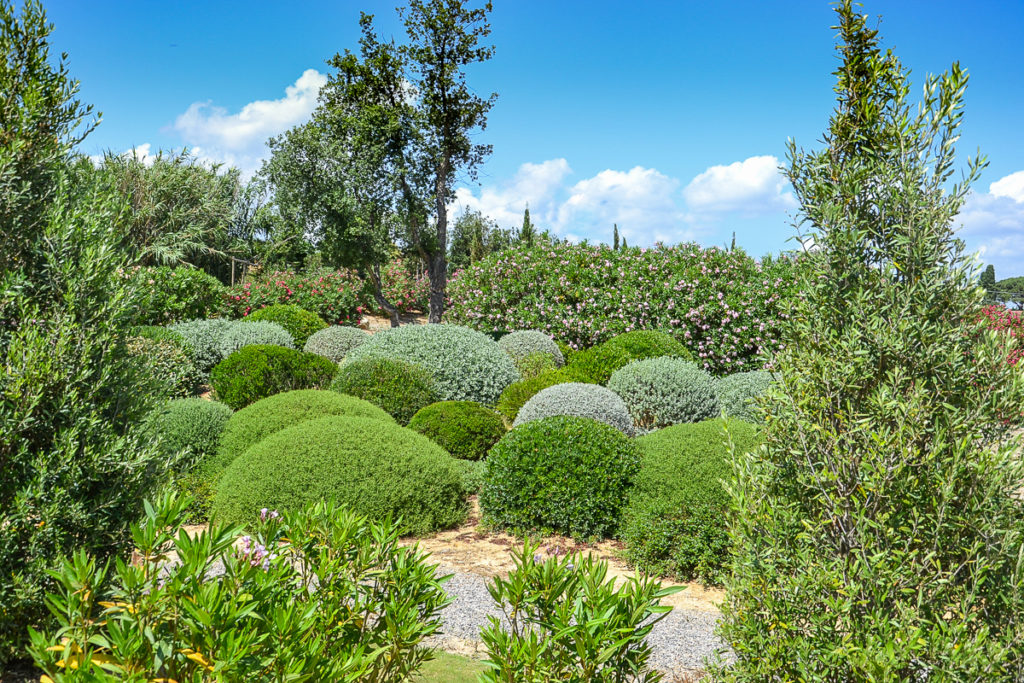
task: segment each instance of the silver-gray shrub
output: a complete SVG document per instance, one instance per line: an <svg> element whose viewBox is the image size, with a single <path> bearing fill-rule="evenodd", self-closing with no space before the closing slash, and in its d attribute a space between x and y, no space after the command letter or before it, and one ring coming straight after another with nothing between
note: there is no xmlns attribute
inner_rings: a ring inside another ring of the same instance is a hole
<svg viewBox="0 0 1024 683"><path fill-rule="evenodd" d="M632 362L613 373L607 387L623 400L636 427L643 431L662 428L673 424L695 422L718 416L721 411L713 377L694 363L671 357L657 357Z"/></svg>
<svg viewBox="0 0 1024 683"><path fill-rule="evenodd" d="M497 344L516 362L522 361L532 354L541 353L548 355L554 360L556 368L564 366L565 360L561 351L550 335L534 330L522 330L510 333L500 338Z"/></svg>
<svg viewBox="0 0 1024 683"><path fill-rule="evenodd" d="M223 359L245 346L254 345L274 345L294 349L295 347L292 336L279 324L267 321L246 321L245 324L233 324L222 334L220 342L220 351Z"/></svg>
<svg viewBox="0 0 1024 683"><path fill-rule="evenodd" d="M502 391L510 384L520 379L520 375L511 359L494 340L482 333L465 327L445 324L408 325L397 328L390 328L374 334L364 343L348 352L346 361L370 357L391 358L413 363L427 369L433 376L440 400L468 400L491 406L495 405Z"/></svg>
<svg viewBox="0 0 1024 683"><path fill-rule="evenodd" d="M339 363L343 360L352 349L364 343L371 336L365 331L356 327L337 325L333 325L311 334L304 347L305 352L317 354Z"/></svg>
<svg viewBox="0 0 1024 683"><path fill-rule="evenodd" d="M218 318L216 319L199 319L178 323L168 326L169 329L178 333L193 347L195 363L202 374L208 375L211 369L224 357L221 351L221 341L227 330L236 325L236 321Z"/></svg>
<svg viewBox="0 0 1024 683"><path fill-rule="evenodd" d="M773 378L770 372L762 370L755 371L736 373L722 377L716 379L716 390L722 410L729 416L753 423L757 423L761 421L753 401L771 385Z"/></svg>
<svg viewBox="0 0 1024 683"><path fill-rule="evenodd" d="M564 383L549 387L537 393L520 409L514 422L514 427L531 421L554 416L574 416L588 418L607 424L630 436L634 434L633 421L626 405L618 395L609 389L596 384L572 383Z"/></svg>

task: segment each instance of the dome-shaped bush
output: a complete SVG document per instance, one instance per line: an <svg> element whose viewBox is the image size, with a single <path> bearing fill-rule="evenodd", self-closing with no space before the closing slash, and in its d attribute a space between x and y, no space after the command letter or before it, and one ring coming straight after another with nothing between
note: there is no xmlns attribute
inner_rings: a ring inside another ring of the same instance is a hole
<svg viewBox="0 0 1024 683"><path fill-rule="evenodd" d="M242 324L238 322L225 330L221 336L219 349L222 357L226 358L236 351L251 345L273 345L291 349L295 348L292 336L279 324L267 321L255 321L250 323Z"/></svg>
<svg viewBox="0 0 1024 683"><path fill-rule="evenodd" d="M501 416L492 410L476 403L463 401L446 401L432 404L419 410L409 422L409 428L426 436L457 458L467 460L479 460L485 457L488 451L507 431Z"/></svg>
<svg viewBox="0 0 1024 683"><path fill-rule="evenodd" d="M515 420L522 406L542 390L554 385L580 381L564 370L545 372L533 377L526 378L509 385L502 393L495 409L506 418L510 424Z"/></svg>
<svg viewBox="0 0 1024 683"><path fill-rule="evenodd" d="M598 385L573 382L554 385L540 391L534 396L520 409L513 425L518 426L528 422L554 416L574 416L590 418L611 426L628 435L634 434L633 423L626 405L620 397L609 389Z"/></svg>
<svg viewBox="0 0 1024 683"><path fill-rule="evenodd" d="M559 346L549 335L533 330L515 331L501 337L498 341L499 346L516 362L524 360L532 354L541 353L550 357L553 361L556 368L564 365L565 360Z"/></svg>
<svg viewBox="0 0 1024 683"><path fill-rule="evenodd" d="M331 500L378 521L389 515L401 518L408 532L419 535L458 524L464 520L467 510L462 472L453 458L424 436L383 420L353 417L326 417L300 423L269 436L237 457L222 475L213 504L213 517L219 522L242 523L253 521L261 508L296 511L317 500Z"/></svg>
<svg viewBox="0 0 1024 683"><path fill-rule="evenodd" d="M195 462L213 454L217 449L222 432L232 415L232 409L223 403L197 398L183 398L169 401L155 410L148 419L148 427L158 437L161 448L169 455L179 453L188 447Z"/></svg>
<svg viewBox="0 0 1024 683"><path fill-rule="evenodd" d="M254 311L244 318L241 322L272 322L279 325L289 333L296 347L302 348L312 334L327 328L327 324L316 314L308 311L298 306L289 304L274 304Z"/></svg>
<svg viewBox="0 0 1024 683"><path fill-rule="evenodd" d="M683 345L668 334L650 330L638 330L617 336L597 346L573 354L570 367L575 373L586 381L601 384L606 384L614 372L635 360L666 356L689 360L693 360L692 355Z"/></svg>
<svg viewBox="0 0 1024 683"><path fill-rule="evenodd" d="M429 371L435 380L435 387L441 400L468 400L491 406L495 404L503 389L518 379L519 375L512 361L493 340L483 333L463 327L444 324L410 325L384 330L373 335L368 341L352 350L348 356L348 361L371 357L381 357L402 360L420 365Z"/></svg>
<svg viewBox="0 0 1024 683"><path fill-rule="evenodd" d="M304 348L305 352L318 354L340 364L350 350L368 340L370 335L365 331L356 327L333 325L312 334L306 342Z"/></svg>
<svg viewBox="0 0 1024 683"><path fill-rule="evenodd" d="M326 358L279 346L263 345L251 345L243 348L229 356L215 366L211 374L211 384L218 399L237 410L263 398L279 393L297 389L324 388L330 383L337 371L337 365Z"/></svg>
<svg viewBox="0 0 1024 683"><path fill-rule="evenodd" d="M733 476L724 434L726 427L738 453L748 452L757 446L760 436L754 426L738 420L718 418L690 424L680 424L656 431L634 440L643 455L640 470L624 511L621 537L627 545L627 559L635 566L650 574L667 575L682 580L700 579L717 583L728 556L729 541L727 531L729 497L722 484Z"/></svg>
<svg viewBox="0 0 1024 683"><path fill-rule="evenodd" d="M754 423L759 422L761 418L756 412L753 400L765 392L773 381L772 375L769 371L760 370L738 373L718 378L716 382L716 392L722 408L727 415Z"/></svg>
<svg viewBox="0 0 1024 683"><path fill-rule="evenodd" d="M481 508L488 523L518 531L560 532L577 537L606 537L616 530L620 511L640 463L640 454L633 442L614 428L587 418L560 416L533 421L514 428L493 447L488 455L480 499Z"/></svg>
<svg viewBox="0 0 1024 683"><path fill-rule="evenodd" d="M418 410L439 400L432 375L425 369L415 364L395 359L372 357L346 362L339 370L331 386L332 390L363 399L381 408L403 425L407 424Z"/></svg>
<svg viewBox="0 0 1024 683"><path fill-rule="evenodd" d="M236 412L224 427L216 457L211 460L208 471L214 480L240 454L263 439L281 430L309 420L330 416L345 416L378 419L393 423L393 418L380 408L364 400L328 390L306 389L280 393L257 401Z"/></svg>
<svg viewBox="0 0 1024 683"><path fill-rule="evenodd" d="M683 422L696 422L718 416L720 408L713 377L694 363L671 357L658 357L632 362L614 373L608 383L608 387L623 399L636 426L642 431L648 431Z"/></svg>
<svg viewBox="0 0 1024 683"><path fill-rule="evenodd" d="M224 334L236 324L233 320L219 319L201 319L178 323L171 325L168 329L182 336L192 348L193 359L203 376L207 376L213 367L225 357L221 352L221 342Z"/></svg>

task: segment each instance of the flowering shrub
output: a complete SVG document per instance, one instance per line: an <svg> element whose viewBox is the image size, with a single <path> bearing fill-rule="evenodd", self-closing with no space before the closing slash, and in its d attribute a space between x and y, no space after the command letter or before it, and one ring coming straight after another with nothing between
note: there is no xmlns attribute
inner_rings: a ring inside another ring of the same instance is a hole
<svg viewBox="0 0 1024 683"><path fill-rule="evenodd" d="M759 354L777 350L779 325L786 319L785 306L797 292L796 261L788 258L753 260L740 250L704 249L695 244L615 251L603 245L543 244L510 248L466 268L454 277L448 288L451 320L488 332L508 332L520 329L537 329L565 341L576 349L592 346L624 332L639 329L670 330L708 371L717 374L760 368Z"/></svg>
<svg viewBox="0 0 1024 683"><path fill-rule="evenodd" d="M237 527L215 526L191 536L182 530L188 500L168 496L155 507L146 502L146 519L131 529L140 562L102 565L83 551L77 552L56 575L58 587L49 601L60 628L44 633L33 631L30 652L45 682L148 680L199 681L213 680L265 682L295 680L395 682L409 680L432 654L421 642L440 629L440 610L449 602L435 567L419 549L399 546L399 529L389 521L376 522L322 502L289 514L263 509L250 536Z"/></svg>
<svg viewBox="0 0 1024 683"><path fill-rule="evenodd" d="M220 307L225 288L217 279L203 271L195 268L146 267L137 266L121 272L124 277L134 281L138 298L136 304L137 320L139 324L160 325L197 318L206 318L216 314Z"/></svg>
<svg viewBox="0 0 1024 683"><path fill-rule="evenodd" d="M292 304L316 314L329 324L357 324L362 313L369 310L372 306L370 294L364 282L351 271L323 271L309 275L283 271L272 272L253 282L248 282L228 289L225 298L225 306L232 315L240 318L248 315L253 311L274 304Z"/></svg>
<svg viewBox="0 0 1024 683"><path fill-rule="evenodd" d="M425 273L417 277L410 273L409 263L401 259L394 259L382 269L382 283L383 293L390 303L403 313L413 311L426 312L429 306L429 280Z"/></svg>
<svg viewBox="0 0 1024 683"><path fill-rule="evenodd" d="M1010 345L1010 350L1008 354L1008 360L1011 365L1016 365L1024 356L1024 311L1011 311L1000 305L994 305L983 308L982 314L987 324L988 328L1008 335L1014 341Z"/></svg>

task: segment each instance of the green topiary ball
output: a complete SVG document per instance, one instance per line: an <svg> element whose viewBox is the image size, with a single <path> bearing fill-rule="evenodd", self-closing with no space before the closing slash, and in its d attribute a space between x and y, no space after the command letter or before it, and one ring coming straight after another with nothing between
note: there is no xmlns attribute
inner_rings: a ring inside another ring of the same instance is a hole
<svg viewBox="0 0 1024 683"><path fill-rule="evenodd" d="M712 583L719 582L728 557L729 541L727 530L729 498L721 482L731 479L732 471L726 444L726 426L739 454L757 448L760 438L756 427L738 420L717 418L696 423L672 426L635 439L644 457L624 512L621 537L627 547L627 559L636 567L652 574L670 576L682 580L700 579Z"/></svg>
<svg viewBox="0 0 1024 683"><path fill-rule="evenodd" d="M216 480L237 456L266 437L281 430L309 420L329 416L349 416L383 420L394 424L393 418L380 408L364 400L332 391L315 389L304 389L280 393L257 401L236 412L224 428L216 454L205 468L212 480Z"/></svg>
<svg viewBox="0 0 1024 683"><path fill-rule="evenodd" d="M303 351L323 356L339 363L343 360L350 350L365 342L371 336L365 331L356 327L333 325L312 334L306 342Z"/></svg>
<svg viewBox="0 0 1024 683"><path fill-rule="evenodd" d="M263 321L276 323L289 333L296 347L303 348L311 335L328 327L326 323L316 314L295 305L285 304L274 304L254 311L244 318L241 322L254 322Z"/></svg>
<svg viewBox="0 0 1024 683"><path fill-rule="evenodd" d="M328 386L337 371L337 365L323 357L278 346L264 345L245 346L216 365L211 374L211 384L218 399L237 410L263 398L279 393L296 389L321 388Z"/></svg>
<svg viewBox="0 0 1024 683"><path fill-rule="evenodd" d="M618 524L619 512L639 468L640 453L632 441L612 427L587 418L559 416L529 422L513 429L492 448L488 456L480 498L481 508L488 523L517 531L559 532L582 538L611 536Z"/></svg>
<svg viewBox="0 0 1024 683"><path fill-rule="evenodd" d="M400 424L405 425L422 408L438 400L434 379L426 369L412 363L393 359L371 357L344 363L340 369L331 386L332 390L363 399L381 408L396 419Z"/></svg>
<svg viewBox="0 0 1024 683"><path fill-rule="evenodd" d="M514 422L514 426L553 416L573 416L589 418L604 423L617 429L628 436L632 435L634 431L633 423L626 405L620 397L609 389L598 385L572 382L553 385L540 391L534 396L520 409Z"/></svg>
<svg viewBox="0 0 1024 683"><path fill-rule="evenodd" d="M178 323L166 328L182 336L192 348L194 361L203 377L208 376L212 368L225 357L221 354L221 342L225 333L236 324L233 320L219 319L201 319Z"/></svg>
<svg viewBox="0 0 1024 683"><path fill-rule="evenodd" d="M421 366L431 372L440 400L468 400L491 406L495 404L504 388L520 378L513 362L494 341L484 334L465 327L443 324L409 325L384 330L373 335L368 341L352 350L347 357L352 361L372 357L380 357L407 361Z"/></svg>
<svg viewBox="0 0 1024 683"><path fill-rule="evenodd" d="M511 424L516 418L522 406L540 391L554 385L580 381L570 374L567 369L544 372L534 377L525 378L510 385L502 393L495 409Z"/></svg>
<svg viewBox="0 0 1024 683"><path fill-rule="evenodd" d="M608 388L620 396L625 403L636 427L641 431L647 431L685 422L697 422L718 416L721 411L713 377L694 363L671 357L658 357L632 362L614 373L608 383Z"/></svg>
<svg viewBox="0 0 1024 683"><path fill-rule="evenodd" d="M556 368L563 367L565 360L558 345L549 335L533 330L523 330L515 331L501 337L498 341L499 346L516 362L524 360L532 354L540 353L550 357Z"/></svg>
<svg viewBox="0 0 1024 683"><path fill-rule="evenodd" d="M232 409L223 403L197 398L183 398L169 401L155 410L148 419L148 427L158 439L161 447L167 455L173 455L189 448L195 462L209 456L216 452L222 432L232 415Z"/></svg>
<svg viewBox="0 0 1024 683"><path fill-rule="evenodd" d="M473 402L461 401L447 401L431 404L421 409L414 415L409 423L409 428L428 437L456 458L467 460L479 460L484 458L489 450L507 431L501 416L492 410Z"/></svg>
<svg viewBox="0 0 1024 683"><path fill-rule="evenodd" d="M635 360L665 356L669 356L686 360L693 360L692 355L683 345L668 334L650 330L638 330L617 336L597 346L573 354L570 369L586 381L599 384L606 384L614 372Z"/></svg>
<svg viewBox="0 0 1024 683"><path fill-rule="evenodd" d="M758 413L754 404L754 400L766 391L773 381L772 375L769 371L760 370L733 374L718 378L716 382L716 392L722 408L727 415L753 423L758 423L762 419Z"/></svg>
<svg viewBox="0 0 1024 683"><path fill-rule="evenodd" d="M247 523L255 520L261 508L297 510L315 501L330 500L376 520L400 516L408 533L420 535L459 524L465 519L467 511L463 475L455 460L427 438L385 420L354 417L326 417L300 423L269 436L237 457L223 474L213 504L213 516L218 522Z"/></svg>
<svg viewBox="0 0 1024 683"><path fill-rule="evenodd" d="M222 357L226 358L235 352L247 346L254 345L273 345L291 349L295 348L292 336L279 324L267 321L256 321L243 324L238 322L225 330L221 336L219 349Z"/></svg>

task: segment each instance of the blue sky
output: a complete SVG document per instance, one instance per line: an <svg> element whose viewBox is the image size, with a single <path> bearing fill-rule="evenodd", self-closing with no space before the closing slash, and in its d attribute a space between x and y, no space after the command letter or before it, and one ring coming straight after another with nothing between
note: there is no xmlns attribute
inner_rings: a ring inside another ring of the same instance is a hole
<svg viewBox="0 0 1024 683"><path fill-rule="evenodd" d="M609 240L614 222L633 245L694 240L711 245L735 241L755 255L791 248L793 201L775 167L784 162L787 137L814 148L824 131L833 102L834 39L830 4L821 0L702 2L641 2L496 0L491 20L496 57L471 71L470 84L481 93L500 93L481 139L495 147L476 183L461 182L455 205L482 210L507 228L519 224L525 204L540 227L574 239ZM72 74L82 82L82 98L104 113L102 125L83 143L84 152L193 148L201 158L235 164L250 172L258 167L268 138L308 118L332 54L356 46L359 10L375 13L382 32L400 34L393 1L275 2L146 2L51 0L45 6L54 25L53 48L69 54ZM1024 3L1004 1L886 0L867 3L865 12L881 18L882 37L911 70L916 95L926 74L940 72L957 60L972 73L960 150L963 159L980 147L991 161L962 214L962 238L1004 277L1024 275L1024 135L1021 131Z"/></svg>

